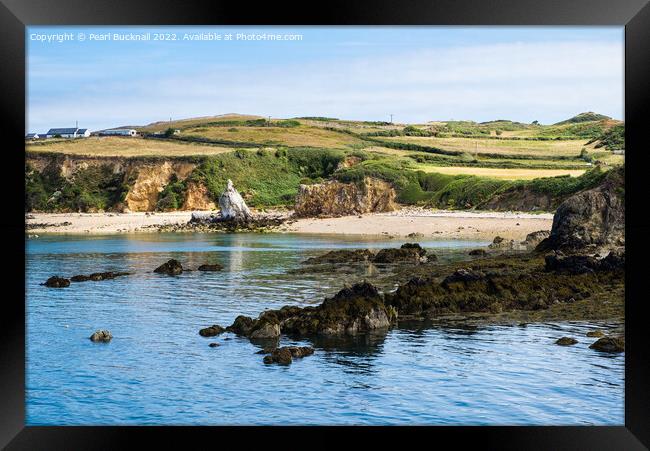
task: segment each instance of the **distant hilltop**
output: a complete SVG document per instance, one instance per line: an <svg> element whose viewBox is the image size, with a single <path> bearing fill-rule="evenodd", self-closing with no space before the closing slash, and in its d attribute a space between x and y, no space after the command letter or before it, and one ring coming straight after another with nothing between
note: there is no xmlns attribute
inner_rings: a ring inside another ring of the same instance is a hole
<svg viewBox="0 0 650 451"><path fill-rule="evenodd" d="M561 125L573 123L590 122L595 121L608 120L612 120L612 118L608 116L592 112L583 112L566 120L558 122L553 125Z"/></svg>

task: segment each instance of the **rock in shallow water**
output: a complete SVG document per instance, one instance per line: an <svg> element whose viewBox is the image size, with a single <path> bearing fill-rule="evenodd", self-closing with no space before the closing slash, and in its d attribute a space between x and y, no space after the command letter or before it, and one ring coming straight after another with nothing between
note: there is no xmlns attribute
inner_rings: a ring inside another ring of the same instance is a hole
<svg viewBox="0 0 650 451"><path fill-rule="evenodd" d="M602 337L591 345L589 347L598 351L615 353L624 352L624 345L625 345L623 337Z"/></svg>
<svg viewBox="0 0 650 451"><path fill-rule="evenodd" d="M70 280L68 279L57 276L53 276L49 278L48 278L46 282L42 285L48 286L46 287L60 288L69 287L70 283Z"/></svg>
<svg viewBox="0 0 650 451"><path fill-rule="evenodd" d="M224 328L216 324L209 327L200 330L199 333L202 336L206 337L210 337L218 335L226 331L225 330Z"/></svg>
<svg viewBox="0 0 650 451"><path fill-rule="evenodd" d="M327 299L320 305L312 307L285 306L278 310L268 310L262 313L255 319L241 315L225 330L254 339L278 338L281 333L297 335L311 335L320 334L324 335L353 334L389 327L397 318L397 313L394 308L384 305L383 300L375 286L365 282L341 289L334 297Z"/></svg>
<svg viewBox="0 0 650 451"><path fill-rule="evenodd" d="M559 345L564 346L570 346L578 343L579 342L575 339L571 337L561 337L560 339L556 340L555 344Z"/></svg>
<svg viewBox="0 0 650 451"><path fill-rule="evenodd" d="M73 282L96 281L109 280L121 276L129 275L131 273L125 272L114 272L110 271L106 272L93 273L89 275L76 275L69 279Z"/></svg>
<svg viewBox="0 0 650 451"><path fill-rule="evenodd" d="M268 355L264 357L263 362L266 364L276 363L286 365L291 364L294 358L300 358L314 354L314 349L311 347L288 346L275 349Z"/></svg>
<svg viewBox="0 0 650 451"><path fill-rule="evenodd" d="M219 264L203 264L198 267L199 272L200 271L219 271L223 269L223 266Z"/></svg>
<svg viewBox="0 0 650 451"><path fill-rule="evenodd" d="M99 330L95 332L89 337L91 341L96 342L109 342L113 338L111 333L107 330Z"/></svg>
<svg viewBox="0 0 650 451"><path fill-rule="evenodd" d="M171 275L178 275L182 273L183 269L181 263L174 259L170 259L165 263L161 265L153 271L156 273Z"/></svg>

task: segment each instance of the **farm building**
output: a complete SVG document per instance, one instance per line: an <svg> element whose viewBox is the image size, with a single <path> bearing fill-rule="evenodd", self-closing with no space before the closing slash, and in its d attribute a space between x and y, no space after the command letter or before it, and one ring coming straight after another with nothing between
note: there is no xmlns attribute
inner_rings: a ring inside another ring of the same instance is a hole
<svg viewBox="0 0 650 451"><path fill-rule="evenodd" d="M63 138L74 138L89 137L91 132L87 129L71 128L51 128L47 133L48 138L58 137L59 136Z"/></svg>
<svg viewBox="0 0 650 451"><path fill-rule="evenodd" d="M37 133L28 133L27 135L26 133L25 139L37 140L38 139L42 136L43 137L45 137L45 135L40 135Z"/></svg>
<svg viewBox="0 0 650 451"><path fill-rule="evenodd" d="M109 130L103 130L98 133L101 136L130 136L132 137L137 136L137 131L133 129L111 129Z"/></svg>

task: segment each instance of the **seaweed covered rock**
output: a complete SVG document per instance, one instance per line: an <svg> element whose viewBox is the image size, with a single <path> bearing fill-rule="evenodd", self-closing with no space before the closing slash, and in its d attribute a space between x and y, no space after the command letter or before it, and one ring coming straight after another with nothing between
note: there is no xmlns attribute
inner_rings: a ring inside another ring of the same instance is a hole
<svg viewBox="0 0 650 451"><path fill-rule="evenodd" d="M474 249L467 253L471 256L483 256L487 255L487 251L483 249Z"/></svg>
<svg viewBox="0 0 650 451"><path fill-rule="evenodd" d="M227 327L226 329L228 332L232 332L238 335L244 336L248 336L253 326L254 320L251 318L243 315L239 315L234 321L232 325Z"/></svg>
<svg viewBox="0 0 650 451"><path fill-rule="evenodd" d="M106 343L112 340L112 334L107 330L99 330L95 332L89 337L91 341L96 342L104 342Z"/></svg>
<svg viewBox="0 0 650 451"><path fill-rule="evenodd" d="M286 346L288 347L281 347L270 351L269 355L265 356L263 360L265 364L277 363L286 365L292 363L294 358L300 358L314 354L314 349L311 347Z"/></svg>
<svg viewBox="0 0 650 451"><path fill-rule="evenodd" d="M355 249L351 250L345 249L334 250L319 256L309 258L304 262L307 264L336 263L352 263L367 262L373 259L375 255L372 251L365 249Z"/></svg>
<svg viewBox="0 0 650 451"><path fill-rule="evenodd" d="M210 337L218 335L224 332L225 332L225 328L224 328L216 324L209 327L199 330L199 334L204 337Z"/></svg>
<svg viewBox="0 0 650 451"><path fill-rule="evenodd" d="M552 271L560 273L577 274L598 271L611 271L624 269L625 263L625 250L612 250L605 258L600 258L594 255L585 255L579 254L565 255L560 251L555 251L545 256L545 267L546 271Z"/></svg>
<svg viewBox="0 0 650 451"><path fill-rule="evenodd" d="M57 276L53 276L49 278L42 284L48 287L57 288L62 288L69 287L70 285L70 280L62 277Z"/></svg>
<svg viewBox="0 0 650 451"><path fill-rule="evenodd" d="M182 273L183 269L181 263L174 259L170 259L165 263L161 265L153 271L156 273L171 275L178 275Z"/></svg>
<svg viewBox="0 0 650 451"><path fill-rule="evenodd" d="M535 310L546 309L556 303L572 302L590 297L595 286L600 286L611 281L623 281L620 274L599 272L576 274L545 272L540 264L541 259L534 259L520 269L505 262L488 267L486 259L486 269L460 268L445 277L416 277L398 287L396 291L385 296L385 304L395 307L401 317L428 317L465 312L474 312L497 313L508 310ZM513 264L524 259L513 259Z"/></svg>
<svg viewBox="0 0 650 451"><path fill-rule="evenodd" d="M221 271L223 268L223 266L219 264L202 264L204 265L200 265L197 269L200 271Z"/></svg>
<svg viewBox="0 0 650 451"><path fill-rule="evenodd" d="M418 244L416 243L406 243L398 249L394 248L381 249L373 259L373 263L383 264L402 263L411 263L415 264L424 263L430 258L433 260L437 259L435 255L427 256L427 251Z"/></svg>
<svg viewBox="0 0 650 451"><path fill-rule="evenodd" d="M571 274L578 274L595 271L599 268L600 264L599 260L595 257L588 255L572 255L566 256L559 252L555 252L545 256L545 267L546 271L552 271Z"/></svg>
<svg viewBox="0 0 650 451"><path fill-rule="evenodd" d="M580 192L566 199L557 209L554 216L550 236L537 246L538 251L559 250L579 250L587 247L600 248L613 248L624 246L625 240L624 166L609 171L600 185L595 188Z"/></svg>
<svg viewBox="0 0 650 451"><path fill-rule="evenodd" d="M625 343L623 337L602 337L591 345L589 347L596 350L604 352L609 352L613 353L624 352Z"/></svg>
<svg viewBox="0 0 650 451"><path fill-rule="evenodd" d="M69 279L73 282L96 281L109 280L118 277L123 276L131 274L127 272L117 272L110 271L104 272L93 273L89 275L76 275Z"/></svg>
<svg viewBox="0 0 650 451"><path fill-rule="evenodd" d="M258 318L254 319L244 316L237 317L234 322L227 330L253 339L276 338L282 333L302 336L307 335L322 335L353 334L389 327L397 318L397 313L394 308L385 305L382 296L374 286L366 282L362 282L340 290L334 297L327 299L319 306L307 307L285 306L278 310L268 310L260 314Z"/></svg>

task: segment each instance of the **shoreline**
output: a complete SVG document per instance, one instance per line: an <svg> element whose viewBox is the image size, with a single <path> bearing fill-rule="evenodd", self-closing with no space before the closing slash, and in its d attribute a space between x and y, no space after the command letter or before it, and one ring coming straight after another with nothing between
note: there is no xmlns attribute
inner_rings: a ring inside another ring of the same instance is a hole
<svg viewBox="0 0 650 451"><path fill-rule="evenodd" d="M551 229L553 213L541 213L478 211L457 211L414 208L404 208L393 212L326 218L292 218L272 231L280 233L330 235L429 238L470 239L491 240L497 235L506 239L523 240L529 232ZM187 223L191 219L192 211L170 212L106 213L30 213L25 215L26 235L61 234L90 235L132 233L157 233L160 226L173 226Z"/></svg>

